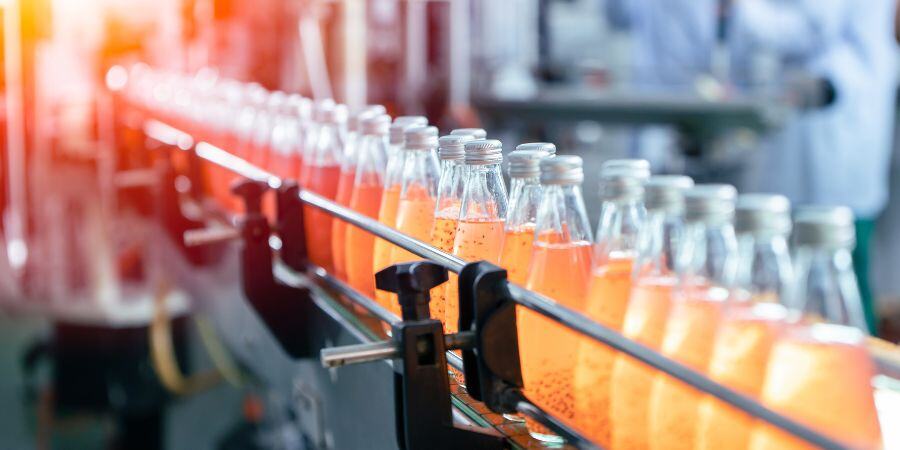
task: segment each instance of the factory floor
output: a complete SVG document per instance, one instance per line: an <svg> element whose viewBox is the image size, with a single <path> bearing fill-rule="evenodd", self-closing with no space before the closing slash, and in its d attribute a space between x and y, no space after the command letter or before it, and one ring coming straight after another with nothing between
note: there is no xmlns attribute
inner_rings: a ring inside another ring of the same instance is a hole
<svg viewBox="0 0 900 450"><path fill-rule="evenodd" d="M35 339L47 333L48 323L39 319L3 316L0 312L0 403L4 410L0 415L0 448L9 450L30 449L101 449L110 448L108 442L113 422L107 417L77 417L55 422L50 433L38 433L49 420L38 420L38 402L28 399L22 368L22 353ZM216 448L219 442L241 418L242 392L221 383L212 389L190 397L175 400L169 409L165 423L164 448L202 450ZM192 367L210 367L193 333L189 340Z"/></svg>

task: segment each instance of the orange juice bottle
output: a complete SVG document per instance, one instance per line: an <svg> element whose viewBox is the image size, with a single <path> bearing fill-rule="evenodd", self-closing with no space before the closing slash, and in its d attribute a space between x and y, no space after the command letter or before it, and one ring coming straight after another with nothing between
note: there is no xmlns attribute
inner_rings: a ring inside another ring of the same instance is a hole
<svg viewBox="0 0 900 450"><path fill-rule="evenodd" d="M389 129L389 143L387 151L388 158L386 167L383 191L379 209L378 220L382 223L391 227L396 227L397 212L399 205L406 152L402 151L404 140L404 130L409 127L427 125L427 120L420 116L402 116L395 119ZM376 238L373 255L373 275L388 266L393 245L384 239ZM390 303L391 296L386 292L378 290L376 294L376 299L384 308L390 308Z"/></svg>
<svg viewBox="0 0 900 450"><path fill-rule="evenodd" d="M306 165L308 161L311 161L318 145L319 133L323 128L320 122L319 117L323 114L322 111L335 108L337 106L332 99L322 99L314 102L311 106L310 116L305 122L301 139L300 149L301 159L301 165L298 172L298 180L302 180L306 171Z"/></svg>
<svg viewBox="0 0 900 450"><path fill-rule="evenodd" d="M590 231L580 187L583 178L582 159L576 156L567 155L541 159L540 166L543 189L537 217L533 255L525 287L545 295L570 308L581 309L586 297L592 262ZM574 332L531 310L520 309L517 314L520 357L525 393L529 398L561 419L571 423L574 418L574 401L572 387L573 370L577 354L578 337ZM537 423L527 420L526 424L532 436L545 442L561 442L559 438Z"/></svg>
<svg viewBox="0 0 900 450"><path fill-rule="evenodd" d="M738 238L737 280L732 293L733 300L727 309L718 332L708 369L710 378L752 397L757 397L761 391L770 351L788 320L787 309L780 304L781 299L789 298L787 292L793 281L792 271L788 252L787 237L790 232L790 202L781 195L748 194L738 197L735 219L735 227ZM710 396L706 396L700 408L696 444L696 449L747 448L755 419Z"/></svg>
<svg viewBox="0 0 900 450"><path fill-rule="evenodd" d="M339 204L343 206L349 206L353 186L355 178L358 156L358 145L360 120L365 117L384 113L385 108L379 105L369 107L352 115L349 119L341 165L337 194L335 200ZM335 274L339 279L346 280L346 259L345 251L347 222L335 218L332 222L332 254Z"/></svg>
<svg viewBox="0 0 900 450"><path fill-rule="evenodd" d="M636 255L638 235L644 223L643 189L644 175L628 167L604 168L600 175L602 206L594 246L593 271L584 311L591 319L620 332L629 299L633 261ZM590 439L607 448L610 443L610 379L616 351L602 344L586 339L580 339L574 377L574 388L576 424ZM645 160L632 160L643 168Z"/></svg>
<svg viewBox="0 0 900 450"><path fill-rule="evenodd" d="M405 153L401 192L396 221L396 229L418 240L429 242L434 220L434 215L440 170L435 151L438 144L437 128L432 126L420 126L406 129L404 133L405 145L403 151ZM391 249L388 265L419 260L423 258L396 246ZM391 310L398 315L402 314L395 295L390 295Z"/></svg>
<svg viewBox="0 0 900 450"><path fill-rule="evenodd" d="M465 145L463 194L460 206L460 214L455 233L452 253L469 262L484 260L498 264L502 245L504 223L508 208L507 195L501 171L502 155L502 144L496 140L479 140L466 141ZM454 275L448 281L445 293L445 326L448 333L458 332L459 305L458 278Z"/></svg>
<svg viewBox="0 0 900 450"><path fill-rule="evenodd" d="M712 352L718 327L735 275L737 246L732 223L736 190L731 185L700 185L685 191L685 235L677 256L679 284L674 294L661 349L664 355L701 372L706 372ZM702 394L664 374L660 373L655 377L650 399L649 424L651 449L692 449L696 442L696 426Z"/></svg>
<svg viewBox="0 0 900 450"><path fill-rule="evenodd" d="M441 172L434 216L434 224L431 231L430 240L431 245L447 253L452 253L462 197L464 169L464 144L474 139L471 135L465 134L450 135L440 137L438 155L441 166ZM431 296L430 310L434 318L440 320L446 330L445 315L446 303L444 294L447 286L447 282L432 289Z"/></svg>
<svg viewBox="0 0 900 450"><path fill-rule="evenodd" d="M359 144L356 173L349 206L356 211L377 220L382 198L387 160L387 135L390 124L390 117L386 115L378 115L364 119L361 124L361 140ZM373 234L349 224L346 228L345 241L347 276L348 283L358 291L370 297L375 297L375 286L373 274L373 256L375 240Z"/></svg>
<svg viewBox="0 0 900 450"><path fill-rule="evenodd" d="M305 162L300 182L303 187L332 200L336 198L340 172L340 162L342 157L344 140L345 113L343 107L323 107L317 110L318 128L316 144ZM304 225L307 242L307 252L311 262L332 272L334 268L331 250L332 232L332 216L325 212L309 205L304 205Z"/></svg>
<svg viewBox="0 0 900 450"><path fill-rule="evenodd" d="M272 132L271 145L271 153L267 163L266 169L282 179L294 179L297 168L296 164L300 123L295 117L287 115L280 115L276 117Z"/></svg>
<svg viewBox="0 0 900 450"><path fill-rule="evenodd" d="M507 216L504 239L499 264L506 269L508 278L511 282L521 285L525 285L532 256L535 227L541 194L539 161L552 155L547 151L538 149L533 150L521 149L527 143L522 145L508 155L510 184L509 212Z"/></svg>
<svg viewBox="0 0 900 450"><path fill-rule="evenodd" d="M786 331L772 349L761 394L762 402L774 410L791 417L818 431L846 444L849 448L882 449L882 437L871 382L876 373L874 365L864 344L866 335L856 328L830 324L814 324L803 327L794 327ZM750 440L749 450L811 450L817 447L770 425L758 421Z"/></svg>
<svg viewBox="0 0 900 450"><path fill-rule="evenodd" d="M639 233L637 244L638 254L634 263L634 279L629 301L622 324L622 335L658 351L662 343L664 328L669 311L672 290L676 283L673 253L682 233L683 191L694 184L688 176L653 176L646 182L644 202L647 213L644 225ZM616 354L610 378L610 449L636 450L649 448L648 421L649 398L656 371L624 354Z"/></svg>

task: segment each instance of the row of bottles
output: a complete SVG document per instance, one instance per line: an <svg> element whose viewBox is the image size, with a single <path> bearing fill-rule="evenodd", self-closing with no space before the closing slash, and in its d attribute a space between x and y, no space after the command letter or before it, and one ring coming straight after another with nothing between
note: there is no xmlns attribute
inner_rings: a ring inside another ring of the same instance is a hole
<svg viewBox="0 0 900 450"><path fill-rule="evenodd" d="M487 260L507 268L510 281L542 294L638 342L829 435L860 448L880 448L880 433L870 382L875 370L863 343L865 329L850 258L853 241L853 216L846 208L806 207L792 214L786 198L762 194L740 195L729 185L696 185L686 176L651 176L646 160L607 160L600 172L602 206L595 234L591 228L582 195L583 167L579 156L557 155L553 143L522 144L508 154L510 193L502 175L503 148L480 129L460 129L443 136L421 116L390 117L377 105L351 112L330 100L316 102L245 85L237 95L231 82L216 90L193 78L170 83L193 99L167 117L176 124L254 164L285 178L297 178L302 186L439 249L470 261ZM805 444L628 357L581 336L534 311L517 308L522 372L528 397L608 449L810 448ZM399 315L396 297L375 289L373 275L384 267L421 258L310 206L303 211L310 259ZM455 275L432 292L431 312L450 333L458 330L458 288ZM530 433L546 442L560 440L538 424L527 422ZM139 96L130 100L152 109L159 99Z"/></svg>

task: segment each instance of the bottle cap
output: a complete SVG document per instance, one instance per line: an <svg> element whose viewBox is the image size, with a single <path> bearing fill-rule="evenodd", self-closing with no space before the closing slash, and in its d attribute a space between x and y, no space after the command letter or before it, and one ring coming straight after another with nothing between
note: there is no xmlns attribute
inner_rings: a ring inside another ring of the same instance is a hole
<svg viewBox="0 0 900 450"><path fill-rule="evenodd" d="M612 159L604 162L601 166L600 172L601 176L606 171L612 170L625 171L630 171L634 177L641 180L645 180L650 177L650 165L648 161L643 159Z"/></svg>
<svg viewBox="0 0 900 450"><path fill-rule="evenodd" d="M465 156L465 145L466 143L475 139L472 135L446 135L439 138L439 146L438 155L440 160L463 160Z"/></svg>
<svg viewBox="0 0 900 450"><path fill-rule="evenodd" d="M374 115L363 118L361 124L361 132L365 135L375 135L384 136L388 134L391 121L391 117L386 114L376 114Z"/></svg>
<svg viewBox="0 0 900 450"><path fill-rule="evenodd" d="M409 127L404 130L404 149L416 150L437 148L438 142L438 129L433 126L412 126L414 127Z"/></svg>
<svg viewBox="0 0 900 450"><path fill-rule="evenodd" d="M552 156L556 155L556 148L555 144L546 142L533 142L531 143L523 143L518 145L515 150L517 151L522 150L540 150L545 152Z"/></svg>
<svg viewBox="0 0 900 450"><path fill-rule="evenodd" d="M407 127L416 126L424 126L428 124L427 118L423 116L401 116L396 118L390 127L390 136L389 140L391 145L402 145L404 141L404 131Z"/></svg>
<svg viewBox="0 0 900 450"><path fill-rule="evenodd" d="M333 115L336 106L335 102L331 99L316 100L313 107L313 116L315 121L321 123L326 121L326 116Z"/></svg>
<svg viewBox="0 0 900 450"><path fill-rule="evenodd" d="M854 214L848 207L812 206L797 208L794 219L794 238L797 246L807 246L833 248L853 248L855 244L855 235Z"/></svg>
<svg viewBox="0 0 900 450"><path fill-rule="evenodd" d="M740 234L770 234L787 236L791 231L790 204L788 199L782 195L753 193L738 195L735 211L735 231Z"/></svg>
<svg viewBox="0 0 900 450"><path fill-rule="evenodd" d="M631 168L618 167L616 168L607 168L601 171L600 178L600 195L603 201L611 202L626 201L631 201L641 199L644 193L644 189L643 184L645 179L636 175L635 170Z"/></svg>
<svg viewBox="0 0 900 450"><path fill-rule="evenodd" d="M451 131L450 135L469 135L476 139L486 139L487 135L485 130L480 128L463 128L459 129L455 129Z"/></svg>
<svg viewBox="0 0 900 450"><path fill-rule="evenodd" d="M704 184L695 186L684 191L685 207L685 222L708 222L729 221L733 219L735 199L737 195L737 191L733 186L725 184Z"/></svg>
<svg viewBox="0 0 900 450"><path fill-rule="evenodd" d="M361 124L365 118L379 115L386 114L386 109L381 105L368 105L350 115L348 122L348 131L355 132L360 130Z"/></svg>
<svg viewBox="0 0 900 450"><path fill-rule="evenodd" d="M520 145L517 149L509 154L507 158L509 162L509 176L512 178L531 178L540 176L540 161L545 158L551 156L547 151L536 149L519 149Z"/></svg>
<svg viewBox="0 0 900 450"><path fill-rule="evenodd" d="M694 186L694 182L690 177L677 175L659 175L651 176L644 184L645 193L644 200L645 206L648 211L663 211L668 214L681 214L684 209L684 191Z"/></svg>
<svg viewBox="0 0 900 450"><path fill-rule="evenodd" d="M497 140L476 139L465 143L465 154L464 159L466 164L470 165L489 164L494 164L502 162L502 143Z"/></svg>
<svg viewBox="0 0 900 450"><path fill-rule="evenodd" d="M569 185L580 184L584 178L582 158L574 155L561 155L551 158L545 158L540 161L540 179L542 184L549 185Z"/></svg>

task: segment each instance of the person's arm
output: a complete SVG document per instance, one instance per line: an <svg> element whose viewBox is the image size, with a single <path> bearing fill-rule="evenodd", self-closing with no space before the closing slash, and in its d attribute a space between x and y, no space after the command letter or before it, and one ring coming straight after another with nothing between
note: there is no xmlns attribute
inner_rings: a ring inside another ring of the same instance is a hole
<svg viewBox="0 0 900 450"><path fill-rule="evenodd" d="M847 0L737 0L734 5L733 19L736 33L741 33L743 38L758 46L772 50L785 57L800 57L821 49L839 38L844 19L848 16L846 9L849 5Z"/></svg>

